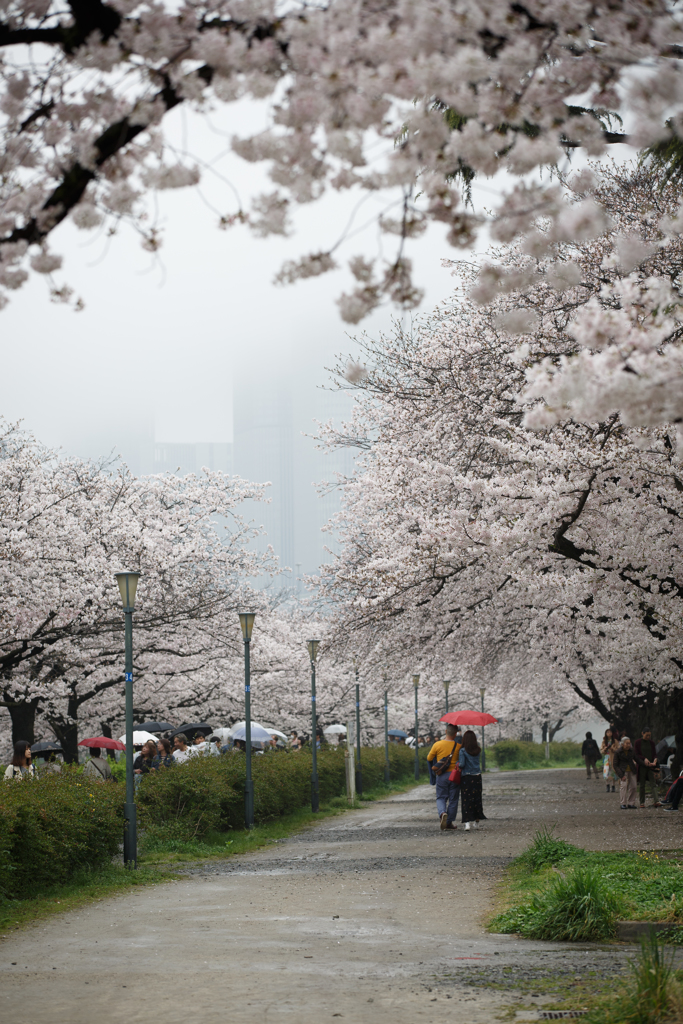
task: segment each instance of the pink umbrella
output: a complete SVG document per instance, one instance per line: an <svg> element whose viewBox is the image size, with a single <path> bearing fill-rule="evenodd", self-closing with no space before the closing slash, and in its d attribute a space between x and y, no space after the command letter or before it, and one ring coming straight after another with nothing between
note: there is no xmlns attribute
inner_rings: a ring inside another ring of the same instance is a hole
<svg viewBox="0 0 683 1024"><path fill-rule="evenodd" d="M497 723L497 719L487 713L473 710L461 710L443 715L439 721L454 725L484 726L488 724L492 724Z"/></svg>
<svg viewBox="0 0 683 1024"><path fill-rule="evenodd" d="M125 744L113 739L102 736L99 737L87 738L80 741L78 745L93 748L103 748L115 750L125 750Z"/></svg>

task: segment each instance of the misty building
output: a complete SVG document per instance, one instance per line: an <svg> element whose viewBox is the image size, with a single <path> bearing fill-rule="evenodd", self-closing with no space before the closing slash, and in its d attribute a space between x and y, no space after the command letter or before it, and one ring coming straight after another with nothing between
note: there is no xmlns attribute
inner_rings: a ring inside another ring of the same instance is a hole
<svg viewBox="0 0 683 1024"><path fill-rule="evenodd" d="M192 473L199 474L203 468L233 475L233 444L228 442L187 443L163 442L154 442L151 473L168 472L182 476Z"/></svg>
<svg viewBox="0 0 683 1024"><path fill-rule="evenodd" d="M285 373L266 375L243 372L236 377L233 394L234 438L234 472L251 482L272 484L265 490L270 504L251 502L247 516L264 527L267 535L258 545L272 544L281 564L292 569L287 585L301 574L316 574L321 563L330 559L324 547L334 547L332 535L322 532L322 527L340 507L340 493L336 483L336 473L348 475L353 469L353 454L347 450L330 453L319 450L312 435L317 433L316 420L340 422L348 417L351 405L346 395L321 388L308 376ZM324 481L329 483L321 494L316 486Z"/></svg>

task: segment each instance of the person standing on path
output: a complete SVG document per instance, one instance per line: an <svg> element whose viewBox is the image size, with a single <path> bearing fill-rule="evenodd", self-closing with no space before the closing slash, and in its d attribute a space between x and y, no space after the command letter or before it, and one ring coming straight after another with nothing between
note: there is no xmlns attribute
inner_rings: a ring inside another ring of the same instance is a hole
<svg viewBox="0 0 683 1024"><path fill-rule="evenodd" d="M661 804L658 799L655 774L658 769L658 760L656 754L656 746L652 738L651 727L645 726L642 731L641 738L635 741L634 748L636 759L638 763L638 777L640 793L640 807L645 808L645 795L646 785L649 789L654 807L660 807Z"/></svg>
<svg viewBox="0 0 683 1024"><path fill-rule="evenodd" d="M611 791L615 793L615 784L616 776L613 766L613 756L618 748L618 744L613 736L612 730L609 727L605 732L601 746L600 751L603 757L603 776L606 782L606 786L607 792L610 792L610 784L611 786Z"/></svg>
<svg viewBox="0 0 683 1024"><path fill-rule="evenodd" d="M480 820L486 820L482 805L482 782L480 758L481 750L475 734L472 730L467 730L463 736L463 745L459 752L458 761L461 773L462 819L466 831L477 827Z"/></svg>
<svg viewBox="0 0 683 1024"><path fill-rule="evenodd" d="M452 830L456 828L454 822L457 815L460 787L449 779L451 771L457 767L460 748L456 735L456 727L449 724L446 728L446 737L434 743L427 756L430 778L430 784L436 785L436 804L442 830Z"/></svg>
<svg viewBox="0 0 683 1024"><path fill-rule="evenodd" d="M627 736L623 736L613 759L614 771L620 779L620 803L621 809L636 809L636 784L638 768L637 759L631 746L631 739Z"/></svg>
<svg viewBox="0 0 683 1024"><path fill-rule="evenodd" d="M597 762L600 755L600 750L590 731L587 733L581 749L581 753L585 761L587 772L587 778L591 779L591 767L596 780L598 779Z"/></svg>

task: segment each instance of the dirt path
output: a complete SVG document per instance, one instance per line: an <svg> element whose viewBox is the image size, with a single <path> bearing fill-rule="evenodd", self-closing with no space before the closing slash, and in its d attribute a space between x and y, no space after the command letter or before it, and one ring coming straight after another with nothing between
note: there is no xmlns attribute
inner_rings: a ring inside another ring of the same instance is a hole
<svg viewBox="0 0 683 1024"><path fill-rule="evenodd" d="M192 1021L242 1023L278 1015L306 1024L340 1018L356 1022L374 1022L442 1024L458 999L469 1022L494 1021L513 998L514 979L564 976L571 984L591 971L610 976L625 969L624 949L528 942L484 933L481 922L490 909L491 890L510 858L522 850L539 824L554 823L560 836L592 849L681 847L680 816L656 811L620 812L617 797L573 771L491 774L486 777L484 807L489 819L480 832L439 832L432 788L425 786L318 825L255 854L192 868L182 880L109 900L37 925L0 943L0 1004L4 1020L54 1020L68 1024L134 1024L154 1018L170 1024ZM487 992L475 985L482 973L499 987ZM528 994L522 1002L529 1007L544 1003ZM517 1019L531 1019L526 1008Z"/></svg>

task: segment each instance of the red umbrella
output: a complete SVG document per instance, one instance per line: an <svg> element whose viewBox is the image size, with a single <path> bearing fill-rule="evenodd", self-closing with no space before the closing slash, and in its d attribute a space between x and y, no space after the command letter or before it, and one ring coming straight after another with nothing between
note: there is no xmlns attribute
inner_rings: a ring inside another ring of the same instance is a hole
<svg viewBox="0 0 683 1024"><path fill-rule="evenodd" d="M462 710L456 712L444 714L439 721L454 725L484 726L488 724L492 724L497 723L497 719L487 713L473 710Z"/></svg>
<svg viewBox="0 0 683 1024"><path fill-rule="evenodd" d="M114 750L126 750L125 745L117 740L102 736L89 738L79 741L79 745L92 748L104 748Z"/></svg>

